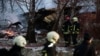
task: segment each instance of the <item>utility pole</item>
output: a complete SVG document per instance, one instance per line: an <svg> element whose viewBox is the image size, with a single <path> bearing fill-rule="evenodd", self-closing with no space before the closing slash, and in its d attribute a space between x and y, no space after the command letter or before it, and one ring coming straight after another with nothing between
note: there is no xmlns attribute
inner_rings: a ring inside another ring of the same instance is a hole
<svg viewBox="0 0 100 56"><path fill-rule="evenodd" d="M97 0L96 4L97 2L97 15L96 22L100 23L99 18L100 20L100 0Z"/></svg>
<svg viewBox="0 0 100 56"><path fill-rule="evenodd" d="M100 40L100 0L96 0L96 4L97 8L96 6L97 10L96 13L97 11L96 15L97 13L96 17L96 21L95 24L96 22L95 29L95 34L96 32L95 37L98 37Z"/></svg>

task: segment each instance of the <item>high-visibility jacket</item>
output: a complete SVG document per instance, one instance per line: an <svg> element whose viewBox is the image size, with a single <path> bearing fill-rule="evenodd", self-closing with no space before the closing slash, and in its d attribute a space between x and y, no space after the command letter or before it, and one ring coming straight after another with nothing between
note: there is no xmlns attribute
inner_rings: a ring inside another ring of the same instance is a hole
<svg viewBox="0 0 100 56"><path fill-rule="evenodd" d="M72 25L72 34L79 34L80 26L81 25L77 22L74 22Z"/></svg>
<svg viewBox="0 0 100 56"><path fill-rule="evenodd" d="M46 44L45 42L44 47L42 51L42 56L55 56L56 54L56 50L55 45L60 37L58 33L54 31L50 31L52 32L48 32L46 38ZM51 46L49 45L54 44Z"/></svg>
<svg viewBox="0 0 100 56"><path fill-rule="evenodd" d="M48 47L48 45L51 45L49 44L53 42L51 42L47 40L47 41L44 45L44 47L42 51L42 56L54 56L56 53L56 48L54 44L52 47Z"/></svg>
<svg viewBox="0 0 100 56"><path fill-rule="evenodd" d="M66 21L63 25L63 30L62 28L63 34L70 34L71 32L71 26L72 26L70 21Z"/></svg>

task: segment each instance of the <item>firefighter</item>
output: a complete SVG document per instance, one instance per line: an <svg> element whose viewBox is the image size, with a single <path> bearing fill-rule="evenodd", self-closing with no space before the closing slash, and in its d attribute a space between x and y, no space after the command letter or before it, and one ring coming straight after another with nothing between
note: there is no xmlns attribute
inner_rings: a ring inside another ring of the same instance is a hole
<svg viewBox="0 0 100 56"><path fill-rule="evenodd" d="M27 43L25 38L22 36L19 35L17 36L13 39L13 45L11 49L9 50L8 55L9 56L22 56L21 50L25 47Z"/></svg>
<svg viewBox="0 0 100 56"><path fill-rule="evenodd" d="M69 46L71 43L71 26L70 17L66 16L64 21L66 22L63 23L63 27L62 28L64 29L62 29L64 36L65 43L65 47Z"/></svg>
<svg viewBox="0 0 100 56"><path fill-rule="evenodd" d="M84 39L82 43L77 46L76 46L74 51L73 56L96 56L96 49L92 42L93 42L93 37L88 34L89 33L84 33Z"/></svg>
<svg viewBox="0 0 100 56"><path fill-rule="evenodd" d="M72 26L71 33L72 31L71 35L72 33L72 39L73 45L76 45L77 43L77 38L79 34L80 26L79 21L78 23L78 18L77 17L73 17L72 20Z"/></svg>
<svg viewBox="0 0 100 56"><path fill-rule="evenodd" d="M49 32L48 31L46 38L47 41L44 45L44 47L42 51L42 56L55 56L56 54L55 44L56 44L59 38L59 34L57 32L53 31Z"/></svg>

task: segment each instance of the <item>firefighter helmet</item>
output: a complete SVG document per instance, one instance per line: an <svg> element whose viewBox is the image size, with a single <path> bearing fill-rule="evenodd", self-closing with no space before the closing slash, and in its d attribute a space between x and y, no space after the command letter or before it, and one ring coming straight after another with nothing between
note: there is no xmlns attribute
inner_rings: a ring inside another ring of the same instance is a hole
<svg viewBox="0 0 100 56"><path fill-rule="evenodd" d="M73 17L72 19L75 23L76 21L77 23L78 19L77 17Z"/></svg>
<svg viewBox="0 0 100 56"><path fill-rule="evenodd" d="M23 36L19 35L20 36L16 36L13 41L13 44L17 44L16 45L21 47L25 47L27 43L25 38Z"/></svg>
<svg viewBox="0 0 100 56"><path fill-rule="evenodd" d="M59 38L59 34L57 32L53 31L49 32L47 34L47 40L55 44L57 42Z"/></svg>
<svg viewBox="0 0 100 56"><path fill-rule="evenodd" d="M70 20L70 17L66 15L65 18L65 20Z"/></svg>

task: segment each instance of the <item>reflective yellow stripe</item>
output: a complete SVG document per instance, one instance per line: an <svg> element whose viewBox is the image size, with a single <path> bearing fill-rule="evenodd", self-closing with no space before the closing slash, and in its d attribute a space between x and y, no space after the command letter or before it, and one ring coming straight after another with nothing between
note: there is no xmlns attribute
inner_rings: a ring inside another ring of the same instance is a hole
<svg viewBox="0 0 100 56"><path fill-rule="evenodd" d="M79 30L78 28L77 30Z"/></svg>
<svg viewBox="0 0 100 56"><path fill-rule="evenodd" d="M67 30L68 32L62 32L65 34L69 34L70 29L69 31L69 25Z"/></svg>
<svg viewBox="0 0 100 56"><path fill-rule="evenodd" d="M65 41L65 43L70 43L67 41Z"/></svg>
<svg viewBox="0 0 100 56"><path fill-rule="evenodd" d="M44 56L47 56L47 54L46 52Z"/></svg>
<svg viewBox="0 0 100 56"><path fill-rule="evenodd" d="M68 27L68 32L69 30L69 25Z"/></svg>
<svg viewBox="0 0 100 56"><path fill-rule="evenodd" d="M69 32L64 32L64 34L69 34Z"/></svg>
<svg viewBox="0 0 100 56"><path fill-rule="evenodd" d="M41 51L44 53L43 56L47 56L47 52L45 50Z"/></svg>
<svg viewBox="0 0 100 56"><path fill-rule="evenodd" d="M75 24L74 26L74 32L75 30Z"/></svg>

